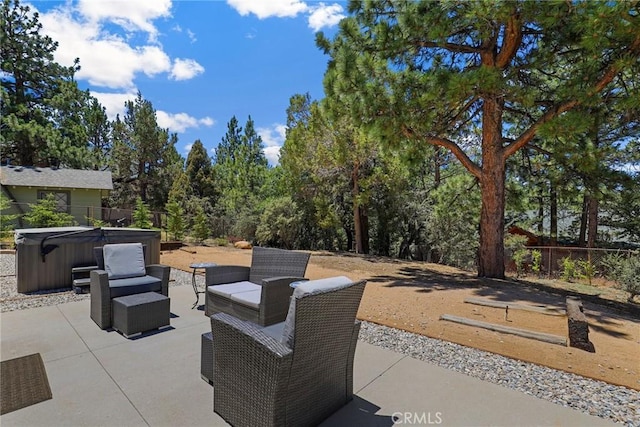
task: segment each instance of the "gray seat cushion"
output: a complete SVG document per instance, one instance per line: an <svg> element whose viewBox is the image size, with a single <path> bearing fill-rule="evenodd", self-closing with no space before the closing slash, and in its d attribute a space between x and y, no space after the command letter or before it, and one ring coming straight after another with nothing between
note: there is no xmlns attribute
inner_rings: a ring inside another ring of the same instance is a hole
<svg viewBox="0 0 640 427"><path fill-rule="evenodd" d="M354 282L346 276L337 276L328 278L308 281L298 285L294 290L291 299L288 312L284 326L281 339L281 343L293 349L294 344L296 301L298 299L344 288L353 285Z"/></svg>
<svg viewBox="0 0 640 427"><path fill-rule="evenodd" d="M109 286L111 298L115 298L123 296L147 292L162 292L162 280L152 276L146 275L141 277L125 278L121 279L109 280Z"/></svg>
<svg viewBox="0 0 640 427"><path fill-rule="evenodd" d="M261 290L255 290L253 291L242 292L231 294L231 300L235 303L237 303L254 309L258 311L260 307L261 295Z"/></svg>
<svg viewBox="0 0 640 427"><path fill-rule="evenodd" d="M261 329L264 333L280 342L281 341L284 329L285 322L281 322L268 326L264 327Z"/></svg>
<svg viewBox="0 0 640 427"><path fill-rule="evenodd" d="M235 282L227 284L218 285L214 285L208 286L207 290L213 294L221 296L225 298L230 299L233 294L247 292L257 291L261 291L261 286L251 282L247 281L243 281L239 282Z"/></svg>

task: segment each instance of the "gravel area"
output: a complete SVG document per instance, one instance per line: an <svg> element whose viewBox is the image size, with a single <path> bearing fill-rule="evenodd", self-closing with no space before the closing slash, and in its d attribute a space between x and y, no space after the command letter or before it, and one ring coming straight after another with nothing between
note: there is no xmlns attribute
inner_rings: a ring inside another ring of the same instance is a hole
<svg viewBox="0 0 640 427"><path fill-rule="evenodd" d="M505 357L453 343L439 340L372 323L363 322L359 340L458 372L503 386L596 416L611 420L629 427L640 426L640 392L626 388L586 378L573 374ZM5 312L87 299L90 294L77 294L67 289L40 292L24 295L16 292L15 257L11 254L0 254L0 312ZM191 286L191 273L173 269L171 270L170 286ZM197 280L204 280L200 275Z"/></svg>

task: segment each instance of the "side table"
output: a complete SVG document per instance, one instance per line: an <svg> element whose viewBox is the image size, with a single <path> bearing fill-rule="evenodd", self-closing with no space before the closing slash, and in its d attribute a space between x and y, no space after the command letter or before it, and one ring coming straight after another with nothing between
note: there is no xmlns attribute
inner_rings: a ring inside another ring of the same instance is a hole
<svg viewBox="0 0 640 427"><path fill-rule="evenodd" d="M199 301L199 293L206 293L206 283L204 291L199 291L197 286L196 279L196 271L199 269L207 270L205 269L209 267L213 267L217 265L216 263L192 263L189 267L193 269L192 278L192 284L196 297L196 301L192 307L192 309L198 305Z"/></svg>

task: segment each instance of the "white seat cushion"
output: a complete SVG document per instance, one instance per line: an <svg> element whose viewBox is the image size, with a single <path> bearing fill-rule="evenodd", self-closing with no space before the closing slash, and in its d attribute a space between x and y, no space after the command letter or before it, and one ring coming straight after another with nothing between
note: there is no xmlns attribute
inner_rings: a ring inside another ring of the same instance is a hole
<svg viewBox="0 0 640 427"><path fill-rule="evenodd" d="M141 243L127 243L125 244L108 244L103 247L104 265L109 279L116 279L138 277L146 276L146 272L143 248Z"/></svg>
<svg viewBox="0 0 640 427"><path fill-rule="evenodd" d="M247 281L243 281L226 284L216 285L212 285L208 286L207 290L213 294L221 296L225 298L230 299L233 294L240 293L255 291L261 291L261 286L251 282Z"/></svg>
<svg viewBox="0 0 640 427"><path fill-rule="evenodd" d="M261 290L254 290L256 291L241 292L232 294L230 299L234 302L259 310L260 303L261 299Z"/></svg>

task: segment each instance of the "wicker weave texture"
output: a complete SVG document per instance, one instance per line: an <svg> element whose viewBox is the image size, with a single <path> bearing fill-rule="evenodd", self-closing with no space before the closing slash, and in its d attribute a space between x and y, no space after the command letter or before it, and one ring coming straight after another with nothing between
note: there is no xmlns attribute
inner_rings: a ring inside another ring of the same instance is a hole
<svg viewBox="0 0 640 427"><path fill-rule="evenodd" d="M213 340L211 332L201 334L201 377L210 384L212 384L213 374Z"/></svg>
<svg viewBox="0 0 640 427"><path fill-rule="evenodd" d="M286 276L297 277L304 277L310 256L310 253L299 252L287 250L271 248L254 247L253 249L249 280L254 283L259 284L265 279L275 277L282 277Z"/></svg>
<svg viewBox="0 0 640 427"><path fill-rule="evenodd" d="M93 270L90 274L90 316L101 329L107 329L112 326L113 322L112 315L113 311L111 294L107 272L104 269L104 263L102 247L96 247L94 250L94 255L99 268L98 270ZM160 279L161 283L161 294L168 298L168 284L170 276L170 267L158 264L146 265L146 274ZM146 258L146 246L143 244L143 249Z"/></svg>
<svg viewBox="0 0 640 427"><path fill-rule="evenodd" d="M170 299L156 292L148 292L146 293L130 295L113 299L113 327L127 336L159 328L170 324Z"/></svg>
<svg viewBox="0 0 640 427"><path fill-rule="evenodd" d="M215 313L222 312L266 326L283 321L286 317L289 299L292 289L288 286L291 282L303 279L308 263L310 254L301 252L270 248L253 247L251 268L236 266L216 266L206 270L206 286L231 283L247 280L262 286L261 300L259 310L207 291L205 295L205 315L209 316Z"/></svg>
<svg viewBox="0 0 640 427"><path fill-rule="evenodd" d="M234 426L302 426L318 424L353 398L353 360L360 325L355 318L365 285L363 281L339 290L300 298L296 302L296 315L294 348L290 349L263 332L259 326L224 314L217 314L211 317L214 340L214 411Z"/></svg>

